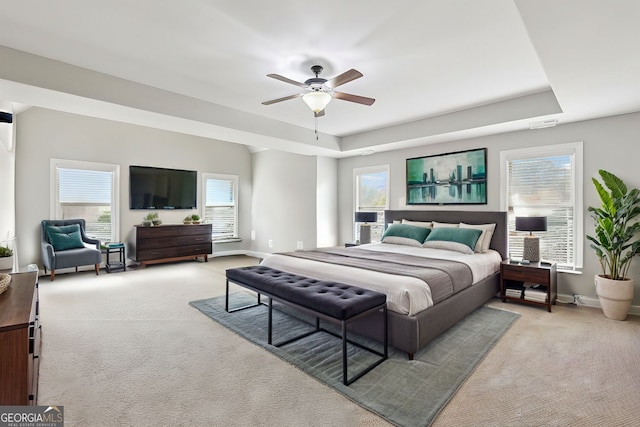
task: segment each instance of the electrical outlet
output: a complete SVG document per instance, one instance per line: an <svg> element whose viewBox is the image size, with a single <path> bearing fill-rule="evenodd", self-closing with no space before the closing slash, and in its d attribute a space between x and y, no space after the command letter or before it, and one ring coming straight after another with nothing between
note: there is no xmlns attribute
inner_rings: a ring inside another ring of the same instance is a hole
<svg viewBox="0 0 640 427"><path fill-rule="evenodd" d="M273 248L273 240L269 240L268 242L268 246L269 248Z"/></svg>
<svg viewBox="0 0 640 427"><path fill-rule="evenodd" d="M297 244L297 249L303 249L303 241L298 241Z"/></svg>

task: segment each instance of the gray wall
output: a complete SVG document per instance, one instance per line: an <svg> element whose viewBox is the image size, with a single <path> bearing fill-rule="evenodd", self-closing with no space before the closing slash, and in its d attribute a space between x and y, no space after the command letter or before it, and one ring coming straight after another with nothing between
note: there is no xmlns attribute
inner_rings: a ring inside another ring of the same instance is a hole
<svg viewBox="0 0 640 427"><path fill-rule="evenodd" d="M41 265L39 247L40 232L39 228L40 220L50 218L50 159L55 158L116 164L120 165L120 240L126 240L131 237L135 224L139 224L147 211L129 210L128 165L142 165L194 170L198 170L198 206L202 206L200 199L202 173L234 174L239 176L239 235L245 240L239 243L215 244L214 251L248 250L250 245L251 201L251 154L245 146L214 140L144 127L39 108L31 108L18 116L16 149L16 233L19 239L20 264L36 263ZM163 223L181 223L187 211L159 211Z"/></svg>
<svg viewBox="0 0 640 427"><path fill-rule="evenodd" d="M337 218L338 210L337 200L338 177L338 163L337 159L322 157L318 157L317 160L317 227L317 247L326 247L338 244L338 222Z"/></svg>
<svg viewBox="0 0 640 427"><path fill-rule="evenodd" d="M295 249L300 241L305 248L338 244L352 239L353 193L353 168L385 164L390 164L390 205L392 209L405 208L405 162L407 158L482 147L488 149L488 205L479 207L467 206L461 209L499 210L499 162L500 150L584 141L584 221L586 234L593 233L593 225L585 209L599 203L590 179L600 168L609 170L624 179L630 187L640 187L640 175L637 171L637 136L640 132L640 113L563 125L546 129L516 132L336 160L281 152L272 150L251 154L244 146L203 138L37 108L32 108L18 115L16 129L16 234L19 238L20 264L39 262L39 220L49 217L49 158L59 158L121 164L121 239L125 239L142 217L141 212L128 210L128 165L135 164L191 169L201 172L237 174L240 178L240 234L244 241L240 243L216 245L215 252L251 251L268 253ZM562 273L559 278L559 293L577 294L595 298L593 276L600 272L597 260L585 240L583 275ZM180 222L184 212L162 213L164 222ZM635 259L630 275L640 284L640 263ZM10 165L13 160L9 152L0 153L0 163ZM4 206L0 216L10 222L12 213ZM636 289L634 305L640 305L640 291ZM256 240L251 241L251 230L255 231ZM12 225L2 223L5 230Z"/></svg>
<svg viewBox="0 0 640 427"><path fill-rule="evenodd" d="M300 241L305 249L317 247L317 201L316 197L318 164L316 156L305 156L272 150L255 153L253 157L253 193L252 206L253 210L252 227L255 232L255 240L252 247L255 252L267 253L295 250Z"/></svg>
<svg viewBox="0 0 640 427"><path fill-rule="evenodd" d="M477 148L487 147L488 204L484 206L463 206L459 209L478 210L500 210L500 170L499 165L500 151L512 149L584 141L584 200L583 213L586 234L592 234L594 226L587 212L587 206L596 206L600 203L591 181L599 169L605 169L619 176L631 187L640 188L640 174L638 170L638 136L640 132L640 113L563 125L552 128L516 132L486 137L451 142L339 160L339 232L341 240L346 241L352 239L353 191L353 168L385 164L390 164L390 209L450 209L451 205L441 208L437 206L418 207L405 205L405 162L407 158ZM565 294L576 294L596 298L593 282L594 275L600 273L598 260L584 239L584 267L581 275L564 273L559 275L559 292ZM636 280L634 305L640 305L640 259L636 258L629 274Z"/></svg>

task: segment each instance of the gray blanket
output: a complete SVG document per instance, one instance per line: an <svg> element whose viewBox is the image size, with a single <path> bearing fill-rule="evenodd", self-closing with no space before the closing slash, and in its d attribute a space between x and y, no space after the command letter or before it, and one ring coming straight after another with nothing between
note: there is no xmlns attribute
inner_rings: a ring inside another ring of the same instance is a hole
<svg viewBox="0 0 640 427"><path fill-rule="evenodd" d="M350 248L325 248L321 249L281 253L283 255L371 270L385 273L415 277L427 283L431 290L433 302L435 304L472 285L472 272L469 266L461 262L431 258L427 258L386 252L376 252L352 247Z"/></svg>

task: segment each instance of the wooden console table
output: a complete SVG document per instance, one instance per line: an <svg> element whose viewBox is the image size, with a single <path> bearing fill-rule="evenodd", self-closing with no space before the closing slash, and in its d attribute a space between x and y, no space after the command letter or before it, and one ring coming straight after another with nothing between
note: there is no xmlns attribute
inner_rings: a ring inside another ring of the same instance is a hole
<svg viewBox="0 0 640 427"><path fill-rule="evenodd" d="M202 256L208 262L208 256L212 251L212 242L211 238L212 228L211 224L192 225L163 225L146 227L142 226L136 226L134 249L134 260L142 265L176 261L180 260L195 259Z"/></svg>

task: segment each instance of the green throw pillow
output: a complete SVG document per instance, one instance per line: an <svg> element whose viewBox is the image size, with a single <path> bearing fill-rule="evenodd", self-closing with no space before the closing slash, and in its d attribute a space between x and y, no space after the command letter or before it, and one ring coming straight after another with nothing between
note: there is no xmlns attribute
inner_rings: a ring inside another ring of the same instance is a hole
<svg viewBox="0 0 640 427"><path fill-rule="evenodd" d="M434 228L425 240L428 241L449 241L463 244L469 247L473 251L479 238L483 231L478 229L456 228L451 228L447 227L445 228Z"/></svg>
<svg viewBox="0 0 640 427"><path fill-rule="evenodd" d="M77 248L83 248L84 246L81 236L80 228L79 224L70 224L72 225L60 226L47 226L46 229L49 241L56 251L60 251Z"/></svg>
<svg viewBox="0 0 640 427"><path fill-rule="evenodd" d="M384 243L385 237L400 237L414 240L422 244L430 233L431 229L424 227L415 226L404 224L391 224L387 229L384 234L382 240Z"/></svg>

